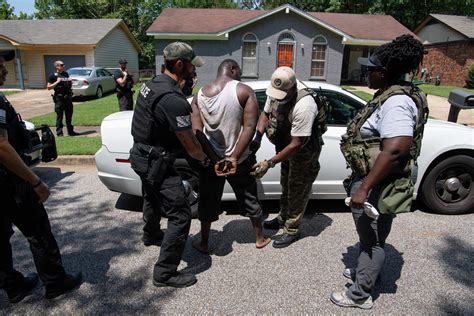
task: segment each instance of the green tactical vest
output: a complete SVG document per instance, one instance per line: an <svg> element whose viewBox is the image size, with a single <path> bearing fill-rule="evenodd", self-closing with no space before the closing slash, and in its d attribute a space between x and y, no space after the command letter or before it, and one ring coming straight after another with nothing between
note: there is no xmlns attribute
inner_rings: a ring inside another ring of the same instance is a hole
<svg viewBox="0 0 474 316"><path fill-rule="evenodd" d="M324 144L322 136L327 130L326 121L327 101L320 96L313 93L312 91L302 83L306 88L299 90L298 91L295 101L290 101L284 104L277 100L271 98L270 105L269 120L267 125L266 132L267 137L276 147L278 153L291 142L291 129L292 125L289 119L289 113L299 100L309 95L314 99L318 109L318 113L313 123L311 136L304 145L309 144L313 145L315 147L320 147Z"/></svg>
<svg viewBox="0 0 474 316"><path fill-rule="evenodd" d="M410 150L410 157L405 166L400 169L393 172L395 174L402 174L406 175L411 174L412 165L415 164L421 150L421 144L424 130L424 126L427 121L429 111L426 96L419 88L409 83L403 83L403 85L394 85L380 94L376 93L374 99L368 103L366 107L356 115L348 126L346 133L342 136L341 145L341 150L348 165L354 173L360 176L366 176L373 166L377 157L381 150L381 139L378 137L366 138L362 138L360 130L362 126L371 115L390 97L396 95L406 95L412 98L418 109L418 115L413 137L413 141Z"/></svg>

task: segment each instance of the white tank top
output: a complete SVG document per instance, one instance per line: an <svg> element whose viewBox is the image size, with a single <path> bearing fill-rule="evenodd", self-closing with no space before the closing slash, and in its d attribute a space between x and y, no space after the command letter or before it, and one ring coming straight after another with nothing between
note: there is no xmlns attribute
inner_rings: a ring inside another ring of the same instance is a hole
<svg viewBox="0 0 474 316"><path fill-rule="evenodd" d="M216 153L222 157L229 157L234 150L242 130L243 122L243 108L240 104L237 95L237 86L240 81L232 80L225 85L221 92L214 96L210 97L203 94L202 89L198 91L197 103L204 127L203 131ZM249 148L247 147L239 158L238 163L243 162L249 156Z"/></svg>

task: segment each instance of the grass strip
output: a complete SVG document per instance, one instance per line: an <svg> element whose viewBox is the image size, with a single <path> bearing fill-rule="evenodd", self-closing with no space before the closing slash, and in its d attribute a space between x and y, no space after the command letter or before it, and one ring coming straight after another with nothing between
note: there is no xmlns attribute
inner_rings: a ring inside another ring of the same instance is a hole
<svg viewBox="0 0 474 316"><path fill-rule="evenodd" d="M73 137L65 136L63 137L56 137L56 142L58 153L58 155L94 155L101 146L101 137Z"/></svg>
<svg viewBox="0 0 474 316"><path fill-rule="evenodd" d="M119 111L117 98L115 94L112 94L100 99L96 99L82 102L74 102L74 112L72 120L73 125L82 126L100 126L103 118L115 112ZM50 126L55 126L56 114L53 112L35 117L27 120L37 125L46 124Z"/></svg>
<svg viewBox="0 0 474 316"><path fill-rule="evenodd" d="M461 89L473 94L474 94L474 89L467 89L454 86L446 86L440 85L440 86L424 84L418 86L426 93L430 95L433 95L448 98L450 92L454 89Z"/></svg>
<svg viewBox="0 0 474 316"><path fill-rule="evenodd" d="M6 96L18 93L19 92L21 92L21 90L0 90L0 92Z"/></svg>

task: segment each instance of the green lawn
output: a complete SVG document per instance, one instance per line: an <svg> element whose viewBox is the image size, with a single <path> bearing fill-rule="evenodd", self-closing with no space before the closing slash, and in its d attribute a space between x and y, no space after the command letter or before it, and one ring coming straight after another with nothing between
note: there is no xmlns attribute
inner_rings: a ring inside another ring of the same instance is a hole
<svg viewBox="0 0 474 316"><path fill-rule="evenodd" d="M373 99L373 95L369 93L362 91L352 90L350 92L358 96L364 100L368 102L369 101Z"/></svg>
<svg viewBox="0 0 474 316"><path fill-rule="evenodd" d="M115 93L99 99L90 100L82 102L73 102L74 104L73 125L80 126L99 126L105 117L119 110L117 98ZM51 126L55 126L56 113L52 112L51 113L35 117L27 120L37 125L46 124Z"/></svg>
<svg viewBox="0 0 474 316"><path fill-rule="evenodd" d="M22 91L18 90L0 90L0 92L6 96L11 95Z"/></svg>
<svg viewBox="0 0 474 316"><path fill-rule="evenodd" d="M443 97L448 98L450 92L454 89L460 89L459 87L453 86L445 86L441 85L439 86L433 85L424 84L418 86L426 93L430 95L434 95ZM474 89L468 89L460 88L471 93L474 93Z"/></svg>
<svg viewBox="0 0 474 316"><path fill-rule="evenodd" d="M95 154L97 150L101 147L101 137L68 137L56 137L56 142L58 153L58 155L91 155Z"/></svg>

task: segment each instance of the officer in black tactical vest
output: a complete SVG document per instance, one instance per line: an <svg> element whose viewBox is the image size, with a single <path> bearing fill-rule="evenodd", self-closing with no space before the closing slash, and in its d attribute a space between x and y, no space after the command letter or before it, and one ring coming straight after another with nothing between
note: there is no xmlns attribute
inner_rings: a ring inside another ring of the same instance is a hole
<svg viewBox="0 0 474 316"><path fill-rule="evenodd" d="M255 165L253 174L258 178L262 178L268 169L281 162L281 176L282 194L280 200L280 211L277 217L272 220L264 222L264 227L270 229L284 228L284 233L272 243L275 248L287 247L299 238L299 226L311 193L312 185L318 174L320 166L318 161L322 145L322 131L317 130L318 105L313 95L301 82L297 81L294 71L288 67L278 67L271 77L271 83L265 92L268 96L264 110L259 119L256 136L251 147L258 149L263 133L266 133L268 139L275 145L276 153L271 159L262 161Z"/></svg>
<svg viewBox="0 0 474 316"><path fill-rule="evenodd" d="M359 254L356 267L349 267L342 272L345 277L352 280L353 284L345 291L332 293L330 299L337 306L369 309L373 307L372 294L374 285L382 270L386 258L384 248L396 213L409 212L412 203L414 186L416 182L416 162L421 150L424 127L428 117L428 106L425 93L412 83L404 80L407 73L416 73L423 59L424 51L423 44L411 35L403 35L390 42L377 48L369 58L359 58L359 63L368 67L368 86L377 90L372 101L353 118L341 140L341 150L352 173L352 177L344 182L349 195L351 209L359 240ZM371 204L378 212L371 212L367 203Z"/></svg>
<svg viewBox="0 0 474 316"><path fill-rule="evenodd" d="M47 86L48 90L54 89L53 100L55 105L56 119L56 133L58 137L63 136L63 114L65 114L66 125L68 134L70 136L76 136L79 134L74 131L72 123L73 110L72 95L72 82L64 68L65 66L63 62L58 60L54 62L55 72L49 76Z"/></svg>
<svg viewBox="0 0 474 316"><path fill-rule="evenodd" d="M12 223L16 226L28 240L39 277L46 288L45 298L54 298L76 288L80 285L82 277L80 273L72 275L66 274L62 265L60 251L51 230L48 216L43 205L50 193L48 187L24 162L22 158L29 145L29 137L23 122L3 94L0 94L0 201L1 205L0 220L0 288L6 290L10 303L17 303L29 294L36 286L38 282L38 274L32 273L26 276L14 269L10 239L13 234ZM0 86L4 84L7 74L5 62L14 59L14 51L2 51L0 55Z"/></svg>
<svg viewBox="0 0 474 316"><path fill-rule="evenodd" d="M187 44L180 42L174 42L165 47L164 51L165 67L164 73L155 77L141 86L133 116L132 125L132 135L134 139L134 144L130 152L130 160L132 169L140 176L144 200L143 215L145 221L143 239L145 245L161 245L160 256L154 267L153 284L159 287L165 286L182 287L193 285L197 280L192 273L181 273L177 271L188 236L191 220L191 214L181 176L177 173L174 163L177 155L184 153L199 161L201 165L205 166L209 164L209 160L202 150L200 145L193 133L190 119L191 107L182 92L186 80L190 79L195 68L203 65L203 60L196 56L192 48ZM165 213L168 218L168 226L165 233L161 232L160 225L161 212Z"/></svg>
<svg viewBox="0 0 474 316"><path fill-rule="evenodd" d="M133 76L127 68L128 61L124 58L119 60L120 71L119 69L114 73L114 77L116 84L116 90L119 107L120 111L124 111L133 110L133 92L132 90L134 82L133 80Z"/></svg>

